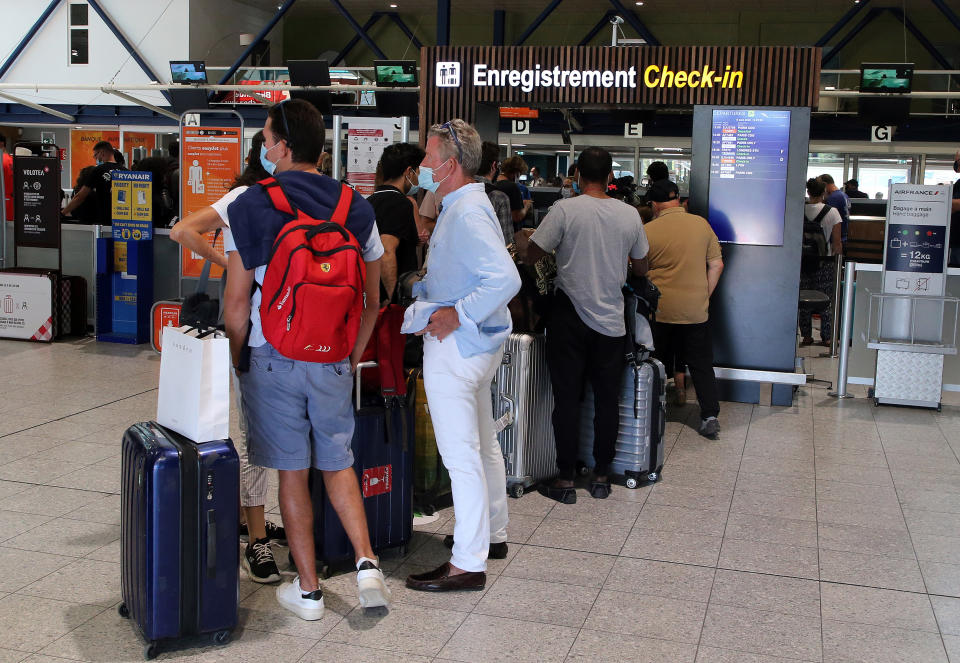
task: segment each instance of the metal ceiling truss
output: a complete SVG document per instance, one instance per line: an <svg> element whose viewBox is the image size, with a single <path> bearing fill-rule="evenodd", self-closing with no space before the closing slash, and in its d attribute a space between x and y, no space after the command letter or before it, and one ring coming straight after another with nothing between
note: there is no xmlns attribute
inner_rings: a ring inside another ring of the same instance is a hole
<svg viewBox="0 0 960 663"><path fill-rule="evenodd" d="M355 46L363 39L365 41L373 39L369 36L369 31L380 19L385 17L390 19L407 37L418 51L423 45L409 27L396 12L378 12L373 13L367 21L361 26L355 28L356 33L338 54L330 64L334 65L342 63ZM382 58L386 58L378 48L377 50Z"/></svg>

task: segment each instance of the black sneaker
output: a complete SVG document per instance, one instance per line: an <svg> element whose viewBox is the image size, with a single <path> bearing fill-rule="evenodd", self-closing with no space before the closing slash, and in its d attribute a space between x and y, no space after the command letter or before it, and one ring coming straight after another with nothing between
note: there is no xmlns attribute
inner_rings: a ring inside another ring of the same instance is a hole
<svg viewBox="0 0 960 663"><path fill-rule="evenodd" d="M261 539L247 545L241 559L241 563L251 581L265 584L279 581L281 577L268 539Z"/></svg>
<svg viewBox="0 0 960 663"><path fill-rule="evenodd" d="M712 416L702 420L698 432L700 435L710 439L716 439L719 431L719 423L717 417Z"/></svg>
<svg viewBox="0 0 960 663"><path fill-rule="evenodd" d="M267 520L265 523L265 528L268 539L281 545L287 545L287 540L284 527ZM239 527L240 540L244 541L249 541L249 531L246 523L241 523Z"/></svg>

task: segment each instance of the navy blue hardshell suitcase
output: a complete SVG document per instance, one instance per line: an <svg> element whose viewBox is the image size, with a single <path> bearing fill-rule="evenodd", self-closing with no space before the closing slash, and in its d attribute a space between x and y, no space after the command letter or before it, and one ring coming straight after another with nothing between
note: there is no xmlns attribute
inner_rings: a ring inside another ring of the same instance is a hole
<svg viewBox="0 0 960 663"><path fill-rule="evenodd" d="M379 397L380 403L361 405L356 412L356 424L352 445L355 471L361 487L372 547L377 554L392 548L405 548L413 534L413 480L415 389L410 387L405 403L391 398L390 407L385 407ZM311 473L311 490L314 508L316 558L325 566L324 573L353 566L354 550L324 489L321 473L315 469ZM366 361L358 368L356 380L359 386L361 369L366 366ZM362 399L358 385L357 396L358 402Z"/></svg>
<svg viewBox="0 0 960 663"><path fill-rule="evenodd" d="M134 424L125 432L122 445L121 560L123 602L118 609L122 616L134 619L147 643L144 654L149 660L159 653L160 641L211 632L216 643L226 643L238 619L239 459L231 439L197 444L152 422Z"/></svg>

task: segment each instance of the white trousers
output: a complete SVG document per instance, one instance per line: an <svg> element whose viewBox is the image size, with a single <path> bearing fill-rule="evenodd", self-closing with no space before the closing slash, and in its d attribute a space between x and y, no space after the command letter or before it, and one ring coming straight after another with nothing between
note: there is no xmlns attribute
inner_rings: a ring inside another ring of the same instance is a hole
<svg viewBox="0 0 960 663"><path fill-rule="evenodd" d="M451 335L441 342L427 335L424 346L424 384L439 452L451 479L455 515L454 544L451 563L458 568L472 572L486 571L489 544L506 542L508 517L504 460L496 437L492 407L491 384L502 359L502 348L492 353L464 358L460 354L455 340Z"/></svg>

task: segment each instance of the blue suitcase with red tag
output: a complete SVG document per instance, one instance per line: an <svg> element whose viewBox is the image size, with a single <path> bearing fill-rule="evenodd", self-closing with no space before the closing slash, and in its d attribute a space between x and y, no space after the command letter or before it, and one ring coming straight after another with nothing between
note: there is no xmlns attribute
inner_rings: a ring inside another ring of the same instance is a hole
<svg viewBox="0 0 960 663"><path fill-rule="evenodd" d="M122 445L121 548L122 598L119 613L134 620L147 643L144 654L148 660L157 656L164 641L200 634L212 634L216 644L226 643L238 620L239 504L239 459L231 439L198 444L151 421L132 425L124 434Z"/></svg>
<svg viewBox="0 0 960 663"><path fill-rule="evenodd" d="M358 368L356 398L360 405L356 412L356 425L352 444L354 463L363 498L372 548L377 553L394 548L404 549L411 539L413 531L413 481L415 388L408 388L406 397L388 399L385 403L380 396L363 396L360 386L362 367L376 365L364 362ZM314 509L316 556L323 566L324 576L335 570L353 568L354 550L324 489L321 471L311 470L311 491Z"/></svg>

